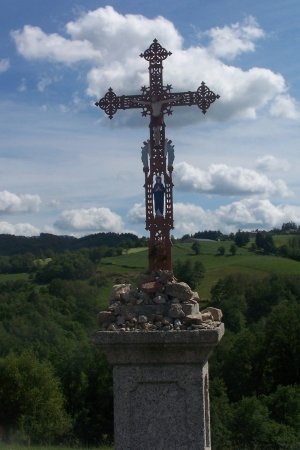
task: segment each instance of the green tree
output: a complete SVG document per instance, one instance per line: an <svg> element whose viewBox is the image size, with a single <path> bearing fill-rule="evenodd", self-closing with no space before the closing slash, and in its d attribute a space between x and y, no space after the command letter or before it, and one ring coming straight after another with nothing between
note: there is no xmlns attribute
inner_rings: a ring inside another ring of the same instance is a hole
<svg viewBox="0 0 300 450"><path fill-rule="evenodd" d="M263 250L263 252L267 254L272 253L275 251L275 246L274 244L272 235L270 233L262 232L257 232L255 242L258 249Z"/></svg>
<svg viewBox="0 0 300 450"><path fill-rule="evenodd" d="M200 281L204 277L205 269L201 261L197 261L193 262L189 259L188 259L184 261L180 260L177 260L174 265L173 269L175 277L179 280L187 283L192 289L196 289Z"/></svg>
<svg viewBox="0 0 300 450"><path fill-rule="evenodd" d="M199 255L200 253L200 252L201 247L199 241L194 241L191 247L195 254L195 255Z"/></svg>
<svg viewBox="0 0 300 450"><path fill-rule="evenodd" d="M264 343L265 351L265 372L264 374L266 385L269 390L278 385L292 385L299 382L300 378L300 323L299 319L300 315L300 304L294 300L285 300L276 305L266 321L265 330L265 339Z"/></svg>
<svg viewBox="0 0 300 450"><path fill-rule="evenodd" d="M231 244L230 248L230 252L232 256L235 256L237 251L237 248L235 244Z"/></svg>
<svg viewBox="0 0 300 450"><path fill-rule="evenodd" d="M0 359L0 422L4 428L6 440L11 440L13 431L21 439L27 442L40 443L49 443L68 430L70 423L64 408L64 401L59 382L49 364L44 362L39 362L32 353L26 352L19 356L12 354Z"/></svg>
<svg viewBox="0 0 300 450"><path fill-rule="evenodd" d="M218 246L218 253L220 256L224 256L225 254L225 252L226 250L224 246L220 246L219 248Z"/></svg>
<svg viewBox="0 0 300 450"><path fill-rule="evenodd" d="M298 228L296 223L292 221L285 223L282 224L281 231L284 232L297 231Z"/></svg>
<svg viewBox="0 0 300 450"><path fill-rule="evenodd" d="M263 401L269 409L270 413L270 417L277 422L289 426L294 429L296 433L298 433L300 439L300 385L290 385L286 386L278 385L275 391L267 396L263 396Z"/></svg>
<svg viewBox="0 0 300 450"><path fill-rule="evenodd" d="M242 247L249 243L250 239L250 234L247 232L243 232L239 230L235 235L234 239L235 243L238 247Z"/></svg>

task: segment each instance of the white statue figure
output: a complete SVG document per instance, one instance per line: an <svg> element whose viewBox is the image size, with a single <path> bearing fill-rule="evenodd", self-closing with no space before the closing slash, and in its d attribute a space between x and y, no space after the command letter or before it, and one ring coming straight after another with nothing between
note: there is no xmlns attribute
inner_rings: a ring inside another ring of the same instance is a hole
<svg viewBox="0 0 300 450"><path fill-rule="evenodd" d="M143 163L144 168L147 169L149 168L148 155L150 158L151 154L151 151L150 140L148 140L143 142L143 147L141 147L142 150L141 155L141 159Z"/></svg>
<svg viewBox="0 0 300 450"><path fill-rule="evenodd" d="M168 167L171 167L173 164L175 156L174 153L174 145L172 145L172 141L168 139L165 139L164 154L165 156L168 155Z"/></svg>
<svg viewBox="0 0 300 450"><path fill-rule="evenodd" d="M153 129L153 132L155 145L159 145L160 141L160 130L163 125L164 121L163 116L163 108L173 100L171 99L160 100L159 101L158 96L154 95L151 96L151 101L140 101L139 103L147 105L150 105L151 109L151 118L150 125Z"/></svg>

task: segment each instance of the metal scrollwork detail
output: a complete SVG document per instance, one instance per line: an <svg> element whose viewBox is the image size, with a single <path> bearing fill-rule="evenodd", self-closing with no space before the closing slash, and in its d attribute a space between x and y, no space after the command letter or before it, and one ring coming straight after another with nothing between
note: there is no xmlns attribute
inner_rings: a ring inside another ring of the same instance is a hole
<svg viewBox="0 0 300 450"><path fill-rule="evenodd" d="M146 61L150 61L151 64L159 64L169 56L173 53L169 52L158 43L157 39L154 39L153 43L150 46L150 47L141 54L140 57L143 57Z"/></svg>
<svg viewBox="0 0 300 450"><path fill-rule="evenodd" d="M204 82L202 82L200 88L199 86L195 94L195 102L202 111L204 115L210 106L219 96L209 89Z"/></svg>
<svg viewBox="0 0 300 450"><path fill-rule="evenodd" d="M107 93L106 93L104 97L94 104L97 106L103 110L104 110L107 115L108 115L110 119L112 119L114 114L117 112L119 104L119 100L117 96L110 87Z"/></svg>

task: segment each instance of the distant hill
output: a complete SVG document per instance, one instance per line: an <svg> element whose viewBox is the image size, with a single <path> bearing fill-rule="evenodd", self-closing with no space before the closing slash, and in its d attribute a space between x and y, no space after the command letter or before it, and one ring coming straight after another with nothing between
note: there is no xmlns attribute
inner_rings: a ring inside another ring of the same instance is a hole
<svg viewBox="0 0 300 450"><path fill-rule="evenodd" d="M71 236L62 236L46 233L42 233L38 236L28 237L5 234L0 234L0 256L10 256L18 254L31 253L38 256L47 256L48 253L54 252L56 253L68 250L78 250L82 248L98 247L102 246L113 247L119 247L130 248L145 245L145 238L141 238L131 233L111 233L98 233L78 238Z"/></svg>

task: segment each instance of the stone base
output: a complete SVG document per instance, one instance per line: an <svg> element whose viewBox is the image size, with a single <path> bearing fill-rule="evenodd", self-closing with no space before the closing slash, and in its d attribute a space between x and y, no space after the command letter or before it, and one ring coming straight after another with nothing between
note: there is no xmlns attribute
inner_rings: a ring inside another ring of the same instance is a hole
<svg viewBox="0 0 300 450"><path fill-rule="evenodd" d="M225 326L221 325L214 329L204 330L161 332L112 332L98 331L94 337L94 342L107 356L109 361L113 364L114 392L115 449L120 450L206 450L211 449L210 438L208 375L208 357L223 336Z"/></svg>

